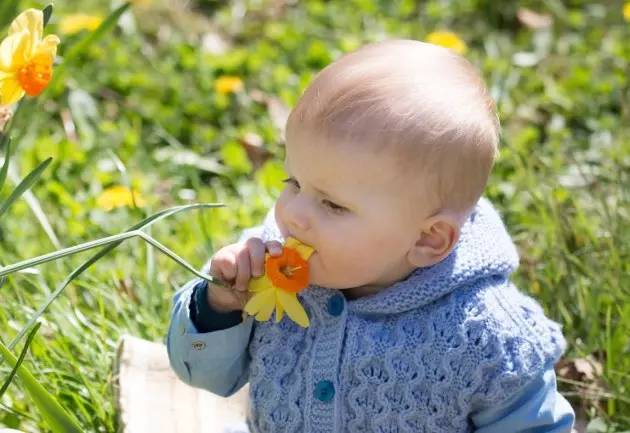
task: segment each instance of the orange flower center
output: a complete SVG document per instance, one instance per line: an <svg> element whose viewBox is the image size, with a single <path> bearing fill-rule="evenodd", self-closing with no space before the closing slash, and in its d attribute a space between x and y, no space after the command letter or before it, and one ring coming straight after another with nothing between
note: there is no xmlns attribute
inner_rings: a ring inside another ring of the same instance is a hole
<svg viewBox="0 0 630 433"><path fill-rule="evenodd" d="M48 63L43 63L31 60L18 71L18 80L22 88L28 96L33 97L39 95L44 90L51 80L52 74L52 65Z"/></svg>
<svg viewBox="0 0 630 433"><path fill-rule="evenodd" d="M290 248L284 247L282 256L278 257L270 257L266 260L265 265L266 273L274 286L286 291L296 293L308 286L308 263L302 258L298 252Z"/></svg>

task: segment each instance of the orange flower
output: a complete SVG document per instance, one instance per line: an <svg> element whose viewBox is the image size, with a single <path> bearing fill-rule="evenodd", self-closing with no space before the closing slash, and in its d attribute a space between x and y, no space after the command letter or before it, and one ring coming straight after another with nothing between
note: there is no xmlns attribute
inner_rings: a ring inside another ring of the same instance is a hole
<svg viewBox="0 0 630 433"><path fill-rule="evenodd" d="M17 17L11 24L8 31L8 36L0 43L0 106L7 106L17 102L26 94L31 97L39 95L49 83L52 77L52 65L56 55L57 45L61 42L56 35L49 35L43 38L43 11L34 9L28 9Z"/></svg>
<svg viewBox="0 0 630 433"><path fill-rule="evenodd" d="M276 323L281 320L285 312L295 322L303 327L309 327L309 319L304 309L299 302L296 295L301 290L308 286L309 278L309 269L307 260L314 251L312 247L303 244L293 238L288 237L281 256L276 258L266 253L265 266L265 274L258 278L251 279L248 286L253 295L247 303L244 310L247 314L254 316L259 321L268 321L275 308L276 314Z"/></svg>
<svg viewBox="0 0 630 433"><path fill-rule="evenodd" d="M265 269L267 274L273 285L288 292L296 293L308 285L308 264L300 255L296 250L284 247L283 254L279 257L269 257L265 263Z"/></svg>

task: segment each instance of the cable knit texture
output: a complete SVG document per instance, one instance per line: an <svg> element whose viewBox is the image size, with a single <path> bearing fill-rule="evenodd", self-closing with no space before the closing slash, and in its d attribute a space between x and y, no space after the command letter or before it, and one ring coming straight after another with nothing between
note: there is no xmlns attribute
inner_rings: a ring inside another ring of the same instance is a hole
<svg viewBox="0 0 630 433"><path fill-rule="evenodd" d="M517 252L497 212L487 200L482 199L465 225L456 249L438 265L418 270L406 279L379 293L349 302L336 291L312 285L298 294L311 320L310 328L303 329L285 318L277 325L274 320L255 324L250 346L250 409L248 424L251 432L467 432L473 430L468 417L474 412L506 401L543 371L545 363L560 358L566 344L558 324L549 320L535 301L517 290L508 278L518 266ZM262 236L265 240L282 238L274 221L272 211L265 222Z"/></svg>

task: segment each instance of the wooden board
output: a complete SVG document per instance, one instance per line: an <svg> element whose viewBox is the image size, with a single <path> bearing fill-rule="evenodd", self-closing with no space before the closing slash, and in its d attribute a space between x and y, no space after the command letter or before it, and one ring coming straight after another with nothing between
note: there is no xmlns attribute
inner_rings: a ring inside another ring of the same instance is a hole
<svg viewBox="0 0 630 433"><path fill-rule="evenodd" d="M165 346L127 335L119 342L114 378L117 408L119 413L122 433L221 433L235 431L233 426L243 423L246 411L247 386L230 398L223 398L202 390L191 387L179 380L170 367Z"/></svg>

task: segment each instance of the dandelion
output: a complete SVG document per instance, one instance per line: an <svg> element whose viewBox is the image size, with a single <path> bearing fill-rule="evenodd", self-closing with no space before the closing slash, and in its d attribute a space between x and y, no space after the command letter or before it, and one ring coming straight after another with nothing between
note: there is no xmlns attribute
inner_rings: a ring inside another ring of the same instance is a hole
<svg viewBox="0 0 630 433"><path fill-rule="evenodd" d="M60 20L59 27L59 31L62 33L71 35L79 32L84 29L87 30L92 31L99 27L103 20L100 16L85 14L72 14L64 17Z"/></svg>
<svg viewBox="0 0 630 433"><path fill-rule="evenodd" d="M117 185L119 186L114 186L107 189L97 198L97 205L107 211L120 207L133 207L133 200L135 197L135 202L138 207L142 207L145 203L142 197L134 189L133 194L128 187Z"/></svg>
<svg viewBox="0 0 630 433"><path fill-rule="evenodd" d="M303 327L309 327L309 319L304 309L297 299L297 292L308 286L309 276L309 266L307 261L313 252L313 248L302 243L289 236L280 257L273 257L267 253L265 261L265 273L261 277L251 279L248 286L249 290L253 295L245 306L244 311L253 316L259 321L268 321L275 308L276 314L276 322L280 322L285 312L294 322Z"/></svg>
<svg viewBox="0 0 630 433"><path fill-rule="evenodd" d="M225 94L230 93L234 93L242 91L244 87L243 81L239 77L235 76L222 76L217 79L215 83L215 89L218 93Z"/></svg>
<svg viewBox="0 0 630 433"><path fill-rule="evenodd" d="M43 11L34 9L28 9L18 16L10 25L7 38L0 43L0 106L10 105L18 101L26 94L31 97L39 95L45 89L52 77L52 66L60 39L55 35L49 35L42 39L43 33Z"/></svg>
<svg viewBox="0 0 630 433"><path fill-rule="evenodd" d="M439 45L452 50L460 55L466 53L467 49L465 42L458 37L455 33L447 31L436 31L430 33L427 37L427 42L437 45Z"/></svg>

